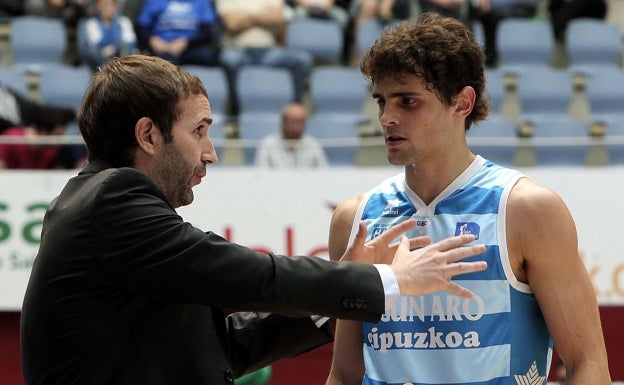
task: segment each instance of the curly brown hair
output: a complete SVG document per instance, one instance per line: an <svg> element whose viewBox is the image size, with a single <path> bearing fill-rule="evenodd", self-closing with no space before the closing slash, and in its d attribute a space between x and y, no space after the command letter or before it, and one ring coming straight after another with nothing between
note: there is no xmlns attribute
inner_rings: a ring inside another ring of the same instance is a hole
<svg viewBox="0 0 624 385"><path fill-rule="evenodd" d="M374 84L376 80L392 75L397 82L402 82L402 77L410 73L422 79L430 90L436 93L440 101L447 106L452 105L455 97L462 88L469 86L474 89L476 96L474 108L464 123L467 131L472 124L485 119L489 112L489 102L485 96L485 56L480 45L468 27L460 21L433 13L424 13L419 20L404 20L391 27L387 27L383 34L364 54L361 61L360 68L365 77Z"/></svg>

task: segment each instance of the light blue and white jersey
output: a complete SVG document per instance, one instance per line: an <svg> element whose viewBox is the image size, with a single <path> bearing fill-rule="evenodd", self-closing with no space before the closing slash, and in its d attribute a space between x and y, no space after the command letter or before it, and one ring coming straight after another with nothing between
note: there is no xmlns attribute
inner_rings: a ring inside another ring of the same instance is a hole
<svg viewBox="0 0 624 385"><path fill-rule="evenodd" d="M444 238L465 233L475 234L477 242L487 245L485 253L465 260L486 260L489 266L485 271L455 276L454 281L472 291L476 295L469 300L444 291L422 296L400 296L397 302L388 307L380 322L363 324L363 355L366 369L363 384L422 385L426 384L517 385L546 383L552 352L552 342L537 302L528 285L518 281L513 274L507 253L505 220L507 199L512 188L523 175L518 171L503 167L477 156L474 162L433 201L428 206L406 185L403 173L388 179L367 193L358 210L351 236L357 231L357 223L360 218L367 223L369 240L377 236L393 225L414 217L419 223L407 236L428 235L435 242Z"/></svg>

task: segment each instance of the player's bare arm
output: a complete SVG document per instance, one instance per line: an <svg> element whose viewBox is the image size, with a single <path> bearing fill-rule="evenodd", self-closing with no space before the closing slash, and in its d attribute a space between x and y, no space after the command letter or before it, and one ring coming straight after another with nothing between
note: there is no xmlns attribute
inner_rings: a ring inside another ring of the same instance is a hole
<svg viewBox="0 0 624 385"><path fill-rule="evenodd" d="M362 342L361 323L354 321L337 320L334 341L334 348L331 368L326 385L355 385L361 382L364 371L364 367L362 351ZM329 243L329 255L332 260L340 260L347 249L350 234L356 211L362 198L361 195L344 202L339 205L334 212L330 224Z"/></svg>
<svg viewBox="0 0 624 385"><path fill-rule="evenodd" d="M595 293L587 271L579 254L577 234L573 218L564 202L558 194L527 179L521 179L513 189L508 204L507 228L512 230L508 235L510 258L514 272L519 281L529 284L539 303L552 336L556 350L565 363L567 375L566 384L612 384L608 374L608 366Z"/></svg>

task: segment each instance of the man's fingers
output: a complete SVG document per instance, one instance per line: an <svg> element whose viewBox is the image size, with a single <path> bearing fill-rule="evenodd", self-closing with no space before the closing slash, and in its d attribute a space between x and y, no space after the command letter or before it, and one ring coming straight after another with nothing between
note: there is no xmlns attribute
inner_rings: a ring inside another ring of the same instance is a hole
<svg viewBox="0 0 624 385"><path fill-rule="evenodd" d="M360 220L358 229L353 242L349 245L347 249L343 255L340 259L340 261L352 261L367 262L364 260L362 260L362 245L364 244L367 234L367 229L365 223Z"/></svg>
<svg viewBox="0 0 624 385"><path fill-rule="evenodd" d="M354 239L353 244L355 244L364 243L367 235L367 229L366 225L364 221L360 221L358 225L358 230Z"/></svg>
<svg viewBox="0 0 624 385"><path fill-rule="evenodd" d="M468 246L460 247L455 248L457 249L450 250L446 252L447 256L447 262L451 263L459 261L468 257L478 255L484 253L486 248L484 244L477 244Z"/></svg>
<svg viewBox="0 0 624 385"><path fill-rule="evenodd" d="M471 298L475 295L471 291L463 287L452 281L450 281L447 290L448 291L464 298Z"/></svg>
<svg viewBox="0 0 624 385"><path fill-rule="evenodd" d="M413 219L409 219L391 227L381 234L378 238L385 243L389 243L393 240L400 236L407 231L415 227L417 223L417 221Z"/></svg>
<svg viewBox="0 0 624 385"><path fill-rule="evenodd" d="M449 250L454 249L460 246L471 242L475 240L475 236L471 234L462 234L462 235L446 238L442 240L435 243L434 245L441 251L445 251Z"/></svg>
<svg viewBox="0 0 624 385"><path fill-rule="evenodd" d="M398 253L405 252L405 253L409 252L410 248L410 242L406 235L402 235L397 249L395 253L396 256Z"/></svg>
<svg viewBox="0 0 624 385"><path fill-rule="evenodd" d="M482 271L487 269L487 261L476 261L474 262L461 262L453 263L449 265L450 271L452 276L467 273Z"/></svg>
<svg viewBox="0 0 624 385"><path fill-rule="evenodd" d="M410 248L411 250L427 246L432 243L431 242L431 238L428 236L418 236L420 237L411 238L409 239L410 243Z"/></svg>

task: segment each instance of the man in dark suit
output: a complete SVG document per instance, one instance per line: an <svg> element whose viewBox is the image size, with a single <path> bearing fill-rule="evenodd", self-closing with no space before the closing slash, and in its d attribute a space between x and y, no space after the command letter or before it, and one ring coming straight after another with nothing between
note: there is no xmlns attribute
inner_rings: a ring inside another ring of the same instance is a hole
<svg viewBox="0 0 624 385"><path fill-rule="evenodd" d="M401 293L417 294L443 289L468 297L471 292L449 281L453 275L485 269L485 262L458 262L463 258L484 252L483 245L463 246L475 239L468 235L427 245L428 239L402 237L398 246L388 244L415 223L392 228L365 245L363 230L344 257L365 262L382 262L394 259L391 264L335 263L312 257L289 257L258 253L193 227L176 214L175 208L192 203L194 187L206 173L206 166L218 162L208 131L212 117L206 91L199 79L160 58L137 55L112 60L95 74L78 113L78 123L88 148L89 164L73 179L50 205L44 220L41 243L24 300L21 322L22 363L26 385L79 384L155 385L168 384L216 385L233 383L234 378L275 361L316 347L332 339L327 324L318 327L312 314L377 322L387 303ZM234 313L225 318L223 308L272 313Z"/></svg>

